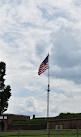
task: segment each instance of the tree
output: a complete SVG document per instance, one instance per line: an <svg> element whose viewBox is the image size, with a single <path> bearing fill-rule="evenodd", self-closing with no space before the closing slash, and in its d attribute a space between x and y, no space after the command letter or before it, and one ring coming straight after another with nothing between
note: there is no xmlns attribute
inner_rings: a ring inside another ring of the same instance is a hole
<svg viewBox="0 0 81 137"><path fill-rule="evenodd" d="M10 85L7 85L7 87L4 83L5 80L4 77L6 74L5 75L6 69L6 64L4 62L0 62L0 115L2 115L4 111L5 112L7 110L8 106L8 102L11 95L11 89Z"/></svg>

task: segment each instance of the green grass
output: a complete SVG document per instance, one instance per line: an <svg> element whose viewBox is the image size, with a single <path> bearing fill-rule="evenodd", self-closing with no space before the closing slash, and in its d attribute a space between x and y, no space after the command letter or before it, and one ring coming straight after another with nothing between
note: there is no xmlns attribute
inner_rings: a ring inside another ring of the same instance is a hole
<svg viewBox="0 0 81 137"><path fill-rule="evenodd" d="M13 121L10 123L11 125L16 124L48 124L46 123L50 120L48 119L32 119L28 120L18 121Z"/></svg>
<svg viewBox="0 0 81 137"><path fill-rule="evenodd" d="M35 130L29 131L31 130L27 131L20 131L6 132L0 132L0 137L4 136L5 137L6 137L6 134L8 136L9 134L9 137L13 137L14 134L14 137L24 137L22 136L29 137L48 137L48 135L49 131L45 130L41 130L33 131ZM50 137L77 137L77 131L78 130L50 130ZM78 137L81 137L81 130L78 131L80 135L78 135Z"/></svg>

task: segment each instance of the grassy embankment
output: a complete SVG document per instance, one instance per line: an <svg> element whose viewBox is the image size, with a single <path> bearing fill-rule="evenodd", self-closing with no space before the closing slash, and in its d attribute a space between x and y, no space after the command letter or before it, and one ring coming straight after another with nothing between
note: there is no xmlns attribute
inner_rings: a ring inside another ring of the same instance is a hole
<svg viewBox="0 0 81 137"><path fill-rule="evenodd" d="M11 125L15 124L48 124L46 123L52 120L59 119L66 119L77 118L81 118L81 113L60 113L59 116L47 118L40 118L32 119L24 121L14 121L9 124L13 124Z"/></svg>
<svg viewBox="0 0 81 137"><path fill-rule="evenodd" d="M24 121L14 121L10 123L11 125L16 124L47 124L47 122L52 120L59 119L64 119L77 118L81 118L81 113L75 113L77 114L73 113L60 113L59 116L45 119L44 118L36 119L32 119ZM33 135L31 137L48 137L48 131L47 130L45 131L42 130L38 131L23 131L9 132L1 132L0 135L2 137L2 135L9 135L9 137L13 137L14 134L14 137L18 137L18 133L19 135L19 137L23 137L21 136L25 135L25 137L30 137L30 135ZM50 131L50 135L51 133L50 137L54 137L52 136L57 137L77 137L77 131L78 130L61 130L53 131L54 130ZM79 132L80 136L79 134L78 137L81 137L81 131L80 129ZM42 135L42 134L46 134L47 135ZM71 134L72 132L72 136ZM58 134L60 135L57 135Z"/></svg>

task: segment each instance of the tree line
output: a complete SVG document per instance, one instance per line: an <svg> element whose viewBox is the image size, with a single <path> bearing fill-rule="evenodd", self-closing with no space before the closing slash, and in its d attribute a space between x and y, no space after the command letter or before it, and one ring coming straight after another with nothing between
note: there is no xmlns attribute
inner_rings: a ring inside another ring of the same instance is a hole
<svg viewBox="0 0 81 137"><path fill-rule="evenodd" d="M8 85L6 86L4 82L5 82L4 76L6 75L6 64L4 62L0 62L0 115L2 115L4 111L5 112L7 110L8 106L8 102L11 95L11 89L10 85Z"/></svg>

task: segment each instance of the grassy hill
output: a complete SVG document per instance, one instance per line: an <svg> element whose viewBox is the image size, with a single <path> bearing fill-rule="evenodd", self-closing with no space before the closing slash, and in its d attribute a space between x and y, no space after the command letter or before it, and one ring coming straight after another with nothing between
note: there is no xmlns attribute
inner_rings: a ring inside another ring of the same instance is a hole
<svg viewBox="0 0 81 137"><path fill-rule="evenodd" d="M18 121L14 121L9 124L13 124L11 125L16 124L34 124L32 125L37 124L44 124L42 125L47 124L47 122L51 119L29 119L31 120Z"/></svg>
<svg viewBox="0 0 81 137"><path fill-rule="evenodd" d="M47 122L52 120L59 119L66 119L77 118L81 118L81 113L60 113L59 115L55 117L43 118L37 118L23 121L14 121L9 124L13 124L11 125L15 124L40 124L44 125L48 123Z"/></svg>

